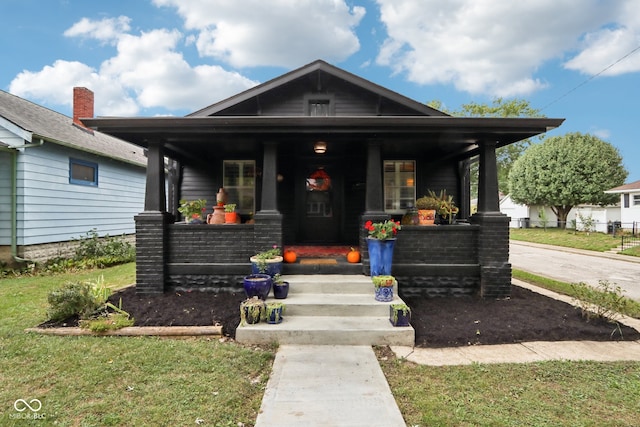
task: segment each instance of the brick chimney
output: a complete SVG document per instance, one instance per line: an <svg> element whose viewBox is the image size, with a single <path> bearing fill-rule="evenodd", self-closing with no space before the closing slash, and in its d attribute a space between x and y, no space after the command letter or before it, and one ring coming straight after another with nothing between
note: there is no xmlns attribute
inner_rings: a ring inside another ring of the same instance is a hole
<svg viewBox="0 0 640 427"><path fill-rule="evenodd" d="M86 127L80 120L80 118L92 118L94 115L94 93L89 89L82 87L73 87L73 123L82 127Z"/></svg>

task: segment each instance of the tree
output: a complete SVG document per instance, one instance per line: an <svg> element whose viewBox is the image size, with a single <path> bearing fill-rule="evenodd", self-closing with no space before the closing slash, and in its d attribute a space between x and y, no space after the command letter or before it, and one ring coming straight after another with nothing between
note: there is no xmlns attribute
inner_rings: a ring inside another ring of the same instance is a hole
<svg viewBox="0 0 640 427"><path fill-rule="evenodd" d="M531 145L513 165L509 179L509 186L511 197L515 202L524 204L549 206L557 217L562 227L566 227L567 216L572 207L585 203L600 205L614 204L617 200L618 195L604 193L605 190L622 185L628 174L622 163L622 157L614 146L594 136L577 132L546 139L543 143Z"/></svg>
<svg viewBox="0 0 640 427"><path fill-rule="evenodd" d="M430 101L427 105L455 116L466 117L543 117L539 110L532 107L528 101L521 99L514 99L506 101L501 98L495 98L490 105L472 102L467 104L463 104L459 110L455 111L447 111L439 100ZM499 191L506 193L508 190L508 177L513 164L518 159L531 143L530 139L527 139L502 147L496 150L496 157L498 172L498 181ZM471 192L473 196L477 196L478 170L478 163L476 161L471 163L471 170L470 174L472 191Z"/></svg>

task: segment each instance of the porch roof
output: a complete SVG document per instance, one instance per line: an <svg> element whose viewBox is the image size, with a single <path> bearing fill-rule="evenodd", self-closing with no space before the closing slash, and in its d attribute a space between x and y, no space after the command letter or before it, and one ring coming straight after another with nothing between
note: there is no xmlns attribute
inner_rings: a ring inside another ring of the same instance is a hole
<svg viewBox="0 0 640 427"><path fill-rule="evenodd" d="M283 116L217 116L195 117L186 117L121 118L116 117L82 118L85 125L146 148L149 141L158 140L164 142L167 156L174 154L179 157L181 152L202 144L211 147L242 137L247 138L249 144L267 140L289 140L293 136L323 137L330 135L340 140L340 136L356 136L370 141L375 140L394 144L418 144L421 149L437 148L441 154L463 158L477 155L479 141L496 141L498 148L545 132L560 126L564 119L548 118L500 118L436 116L340 116L318 117Z"/></svg>

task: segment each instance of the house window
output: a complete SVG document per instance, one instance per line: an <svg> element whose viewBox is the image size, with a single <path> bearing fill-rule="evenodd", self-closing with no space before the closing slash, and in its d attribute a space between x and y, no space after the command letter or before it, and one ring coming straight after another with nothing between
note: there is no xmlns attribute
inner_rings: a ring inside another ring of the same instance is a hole
<svg viewBox="0 0 640 427"><path fill-rule="evenodd" d="M248 214L254 212L255 208L255 161L251 160L231 160L223 162L223 186L228 195L227 202L236 204L236 211L243 214Z"/></svg>
<svg viewBox="0 0 640 427"><path fill-rule="evenodd" d="M393 214L404 214L409 207L415 206L416 193L415 186L415 161L405 160L398 160L388 161L384 161L384 173L383 177L384 183L384 192L385 212Z"/></svg>
<svg viewBox="0 0 640 427"><path fill-rule="evenodd" d="M331 94L319 96L313 94L305 95L305 114L308 116L324 117L329 116L335 116L335 105L333 101L333 97Z"/></svg>
<svg viewBox="0 0 640 427"><path fill-rule="evenodd" d="M633 205L636 206L640 206L640 195L634 195L633 198Z"/></svg>
<svg viewBox="0 0 640 427"><path fill-rule="evenodd" d="M69 159L69 183L74 184L92 186L98 186L98 164L96 163L86 161L77 159Z"/></svg>

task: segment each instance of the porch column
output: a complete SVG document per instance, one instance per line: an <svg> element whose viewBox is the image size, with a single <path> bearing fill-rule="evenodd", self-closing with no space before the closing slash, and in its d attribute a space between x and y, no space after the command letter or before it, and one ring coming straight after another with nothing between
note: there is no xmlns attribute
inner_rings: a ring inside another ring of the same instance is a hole
<svg viewBox="0 0 640 427"><path fill-rule="evenodd" d="M480 141L479 166L478 189L478 212L499 212L499 198L498 179L496 153L496 141Z"/></svg>
<svg viewBox="0 0 640 427"><path fill-rule="evenodd" d="M478 237L478 261L480 265L480 293L482 297L491 298L504 298L511 295L511 265L509 261L509 217L503 214L499 210L498 179L497 174L496 149L496 143L492 141L482 141L480 145L478 203L478 212L470 218L470 222L480 226Z"/></svg>
<svg viewBox="0 0 640 427"><path fill-rule="evenodd" d="M365 199L365 211L361 217L359 234L360 238L360 250L362 257L363 273L368 275L370 270L368 248L366 238L368 234L364 228L364 224L369 220L375 222L383 221L389 219L391 216L384 212L384 193L381 150L381 141L369 141L367 148L366 188Z"/></svg>
<svg viewBox="0 0 640 427"><path fill-rule="evenodd" d="M166 234L166 225L171 219L171 215L166 212L163 145L160 140L149 141L147 153L147 173L144 211L135 217L136 229L136 292L141 294L150 293L163 293L165 284L166 256L168 249Z"/></svg>
<svg viewBox="0 0 640 427"><path fill-rule="evenodd" d="M283 243L282 238L282 216L278 210L277 205L277 142L265 142L263 159L262 178L261 207L254 216L255 223L254 228L254 234L256 251L262 251L276 245L282 248Z"/></svg>

